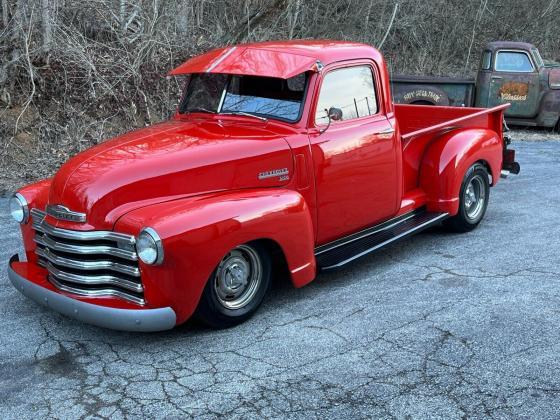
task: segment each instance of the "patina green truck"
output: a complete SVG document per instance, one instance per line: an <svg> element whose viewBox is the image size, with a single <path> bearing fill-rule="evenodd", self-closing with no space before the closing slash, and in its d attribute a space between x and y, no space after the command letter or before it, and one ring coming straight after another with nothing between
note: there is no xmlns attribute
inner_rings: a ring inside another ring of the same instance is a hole
<svg viewBox="0 0 560 420"><path fill-rule="evenodd" d="M429 105L491 107L506 103L511 103L511 107L505 111L506 122L513 125L553 127L560 131L560 64L552 62L544 62L537 48L530 43L497 41L487 44L482 53L476 79L463 79L446 77L414 76L395 76L391 79L394 103Z"/></svg>

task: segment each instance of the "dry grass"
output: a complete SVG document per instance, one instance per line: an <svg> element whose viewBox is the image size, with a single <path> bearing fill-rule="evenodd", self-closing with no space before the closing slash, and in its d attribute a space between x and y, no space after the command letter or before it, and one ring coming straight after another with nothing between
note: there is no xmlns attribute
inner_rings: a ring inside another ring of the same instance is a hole
<svg viewBox="0 0 560 420"><path fill-rule="evenodd" d="M539 127L526 128L516 127L510 127L511 129L506 135L510 138L515 141L540 142L556 141L560 141L560 135L552 130L550 129Z"/></svg>

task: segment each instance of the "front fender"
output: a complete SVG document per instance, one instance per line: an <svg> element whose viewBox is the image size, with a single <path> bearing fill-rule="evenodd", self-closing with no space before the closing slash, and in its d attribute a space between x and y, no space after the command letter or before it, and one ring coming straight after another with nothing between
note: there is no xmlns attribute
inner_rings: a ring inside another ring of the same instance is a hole
<svg viewBox="0 0 560 420"><path fill-rule="evenodd" d="M463 178L468 168L478 161L484 162L492 176L492 186L499 181L502 165L503 141L495 131L482 128L466 128L453 130L442 135L437 140L430 144L423 158L420 170L420 186L426 192L428 211L439 212L446 212L452 215L457 214L459 206L459 194Z"/></svg>
<svg viewBox="0 0 560 420"><path fill-rule="evenodd" d="M539 113L537 117L537 123L539 126L550 127L555 127L560 119L560 90L548 90L543 96L540 102Z"/></svg>
<svg viewBox="0 0 560 420"><path fill-rule="evenodd" d="M315 276L314 239L312 221L309 210L303 197L298 192L281 189L266 189L262 190L246 190L188 198L153 205L132 211L117 221L115 230L136 235L144 227L153 227L162 239L164 251L164 262L158 266L148 266L140 263L147 301L150 306L170 306L177 312L178 324L187 319L195 310L205 285L212 272L224 255L235 246L254 240L265 239L275 241L283 250L294 285L300 287L312 280Z"/></svg>

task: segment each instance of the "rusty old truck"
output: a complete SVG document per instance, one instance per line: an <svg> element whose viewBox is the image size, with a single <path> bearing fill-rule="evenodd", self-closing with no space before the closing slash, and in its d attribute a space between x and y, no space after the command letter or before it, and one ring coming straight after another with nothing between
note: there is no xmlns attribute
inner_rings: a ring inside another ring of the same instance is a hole
<svg viewBox="0 0 560 420"><path fill-rule="evenodd" d="M506 103L512 104L505 112L506 122L512 125L550 127L560 131L560 64L543 60L537 48L530 43L497 41L488 43L482 52L476 79L423 76L411 76L397 75L391 78L394 102L405 104L477 107L492 107Z"/></svg>

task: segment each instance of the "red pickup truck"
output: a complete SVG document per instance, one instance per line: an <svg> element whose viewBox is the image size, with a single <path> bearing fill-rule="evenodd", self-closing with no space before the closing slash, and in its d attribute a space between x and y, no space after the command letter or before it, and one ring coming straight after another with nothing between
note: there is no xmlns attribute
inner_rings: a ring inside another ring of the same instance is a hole
<svg viewBox="0 0 560 420"><path fill-rule="evenodd" d="M393 242L441 222L454 231L465 232L477 227L486 212L490 187L497 183L503 171L520 171L502 133L504 105L489 109L393 105L385 60L377 50L364 44L332 41L301 41L248 44L218 49L188 60L170 73L188 77L183 98L173 119L120 136L79 154L63 165L54 177L22 188L10 200L10 212L21 225L26 262L14 255L9 262L9 279L22 294L63 314L98 326L129 331L153 331L169 329L195 315L213 327L228 327L248 319L260 305L275 273L286 273L296 288L313 281L318 270L332 270Z"/></svg>

